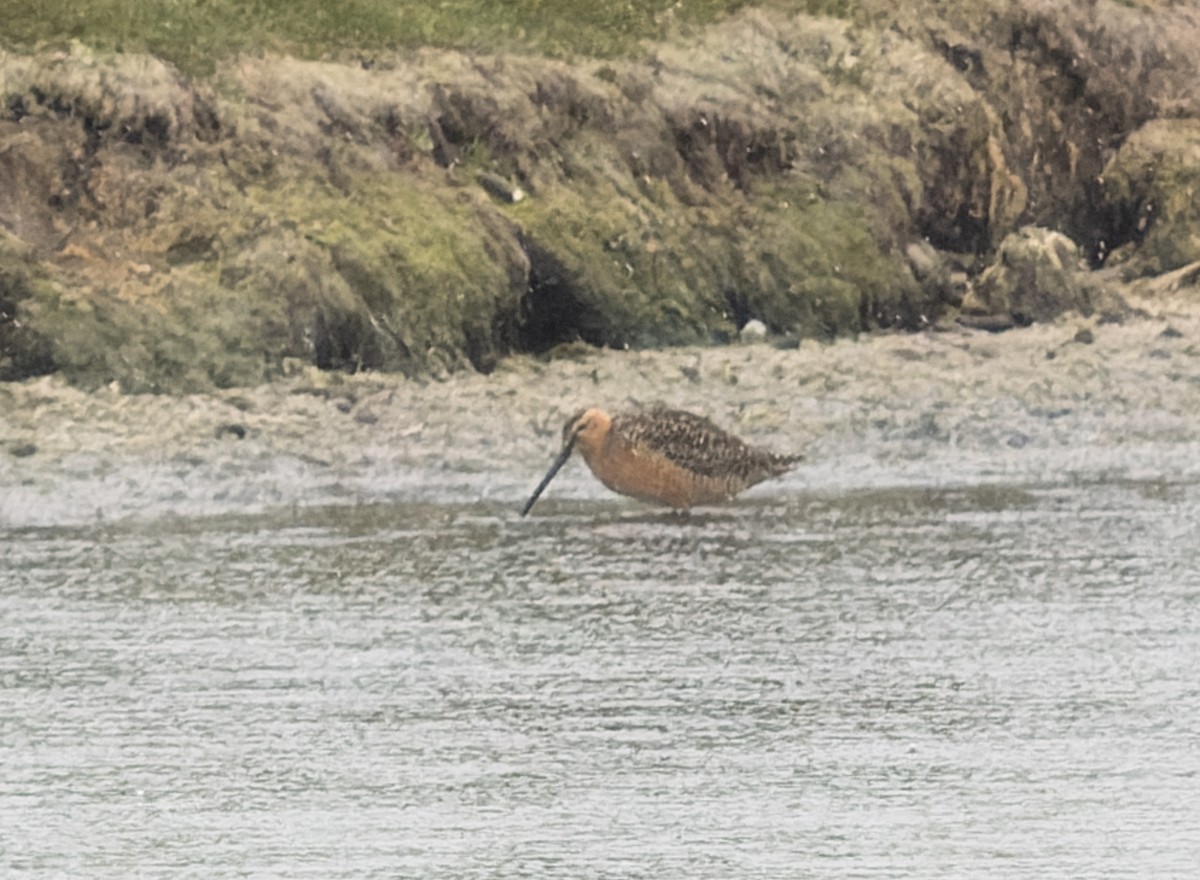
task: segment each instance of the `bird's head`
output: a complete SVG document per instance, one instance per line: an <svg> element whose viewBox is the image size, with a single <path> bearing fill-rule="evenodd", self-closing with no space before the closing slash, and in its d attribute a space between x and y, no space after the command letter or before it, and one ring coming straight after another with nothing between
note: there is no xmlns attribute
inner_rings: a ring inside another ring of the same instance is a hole
<svg viewBox="0 0 1200 880"><path fill-rule="evenodd" d="M543 478L522 509L521 515L525 517L540 495L569 458L574 448L578 445L586 459L599 450L611 425L611 418L602 410L594 408L587 408L576 413L565 423L562 434L563 438L562 448Z"/></svg>
<svg viewBox="0 0 1200 880"><path fill-rule="evenodd" d="M572 448L578 446L585 456L600 449L611 426L611 418L605 411L595 408L586 408L573 415L565 424L563 430L563 449Z"/></svg>

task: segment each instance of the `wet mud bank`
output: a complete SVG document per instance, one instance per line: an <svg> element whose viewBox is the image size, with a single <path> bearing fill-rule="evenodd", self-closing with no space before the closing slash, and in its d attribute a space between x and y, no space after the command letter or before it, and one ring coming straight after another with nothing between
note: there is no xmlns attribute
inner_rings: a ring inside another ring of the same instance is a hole
<svg viewBox="0 0 1200 880"><path fill-rule="evenodd" d="M1168 498L1177 486L1200 479L1200 440L1194 422L1200 407L1200 312L1181 299L1166 307L1161 300L1122 325L1068 316L1001 335L955 325L946 331L896 332L786 348L763 343L718 347L683 347L661 352L577 350L578 357L546 361L526 356L507 357L490 375L468 372L443 380L376 373L349 375L309 368L286 379L249 388L178 395L126 394L116 385L86 393L57 374L0 386L0 528L250 512L296 505L424 504L465 505L487 516L511 521L558 448L563 421L581 406L625 407L660 403L699 412L758 444L807 457L791 474L749 491L739 505L774 499L801 505L815 494L908 487L1008 491L1123 480ZM562 503L584 500L636 508L638 503L609 496L578 461L565 468L537 510L551 517Z"/></svg>
<svg viewBox="0 0 1200 880"><path fill-rule="evenodd" d="M869 331L947 326L959 319L989 330L1054 320L1066 311L1112 323L1129 317L1128 282L1182 270L1200 261L1197 176L1200 16L1187 4L981 2L867 4L849 20L751 9L705 30L685 30L628 58L556 60L530 55L427 50L355 60L307 61L268 55L230 59L208 78L190 78L152 56L97 53L85 47L0 56L0 380L58 373L78 388L187 393L283 380L306 369L391 372L414 378L497 370L508 358L574 344L639 349L728 343L752 320L777 338L810 342Z"/></svg>

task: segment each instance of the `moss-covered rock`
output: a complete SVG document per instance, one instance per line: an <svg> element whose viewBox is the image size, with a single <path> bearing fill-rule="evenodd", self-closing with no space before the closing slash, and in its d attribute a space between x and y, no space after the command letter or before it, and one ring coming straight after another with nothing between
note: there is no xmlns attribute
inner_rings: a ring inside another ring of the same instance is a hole
<svg viewBox="0 0 1200 880"><path fill-rule="evenodd" d="M1121 228L1128 231L1129 240L1119 245L1109 262L1122 265L1129 275L1165 273L1200 259L1200 119L1165 119L1149 122L1131 135L1104 169L1103 182L1110 212L1122 219Z"/></svg>
<svg viewBox="0 0 1200 880"><path fill-rule="evenodd" d="M1028 227L1010 235L1001 243L995 262L981 273L964 299L963 310L968 321L982 317L1010 319L1016 325L1049 321L1068 311L1077 311L1087 316L1099 312L1110 319L1120 316L1126 309L1120 298L1088 270L1078 245L1063 234L1042 228Z"/></svg>

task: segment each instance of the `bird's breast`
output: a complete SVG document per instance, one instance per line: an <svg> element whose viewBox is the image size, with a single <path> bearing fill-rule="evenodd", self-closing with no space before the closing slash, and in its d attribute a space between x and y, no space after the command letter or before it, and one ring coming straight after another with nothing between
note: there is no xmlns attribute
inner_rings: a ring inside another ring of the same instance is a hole
<svg viewBox="0 0 1200 880"><path fill-rule="evenodd" d="M611 490L643 501L664 504L677 508L687 508L694 505L725 500L733 493L721 481L692 472L672 462L656 451L638 447L618 441L608 443L596 450L583 450L585 460L594 475Z"/></svg>

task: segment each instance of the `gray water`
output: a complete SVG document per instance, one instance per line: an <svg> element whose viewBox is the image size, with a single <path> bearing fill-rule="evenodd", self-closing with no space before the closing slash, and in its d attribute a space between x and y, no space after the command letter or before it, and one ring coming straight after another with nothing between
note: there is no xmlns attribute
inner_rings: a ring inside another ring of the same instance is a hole
<svg viewBox="0 0 1200 880"><path fill-rule="evenodd" d="M1060 483L761 492L729 507L676 516L617 499L549 496L523 521L508 503L380 503L4 530L0 554L0 876L25 877L714 877L1193 877L1200 856L1200 482L1066 477Z"/></svg>

